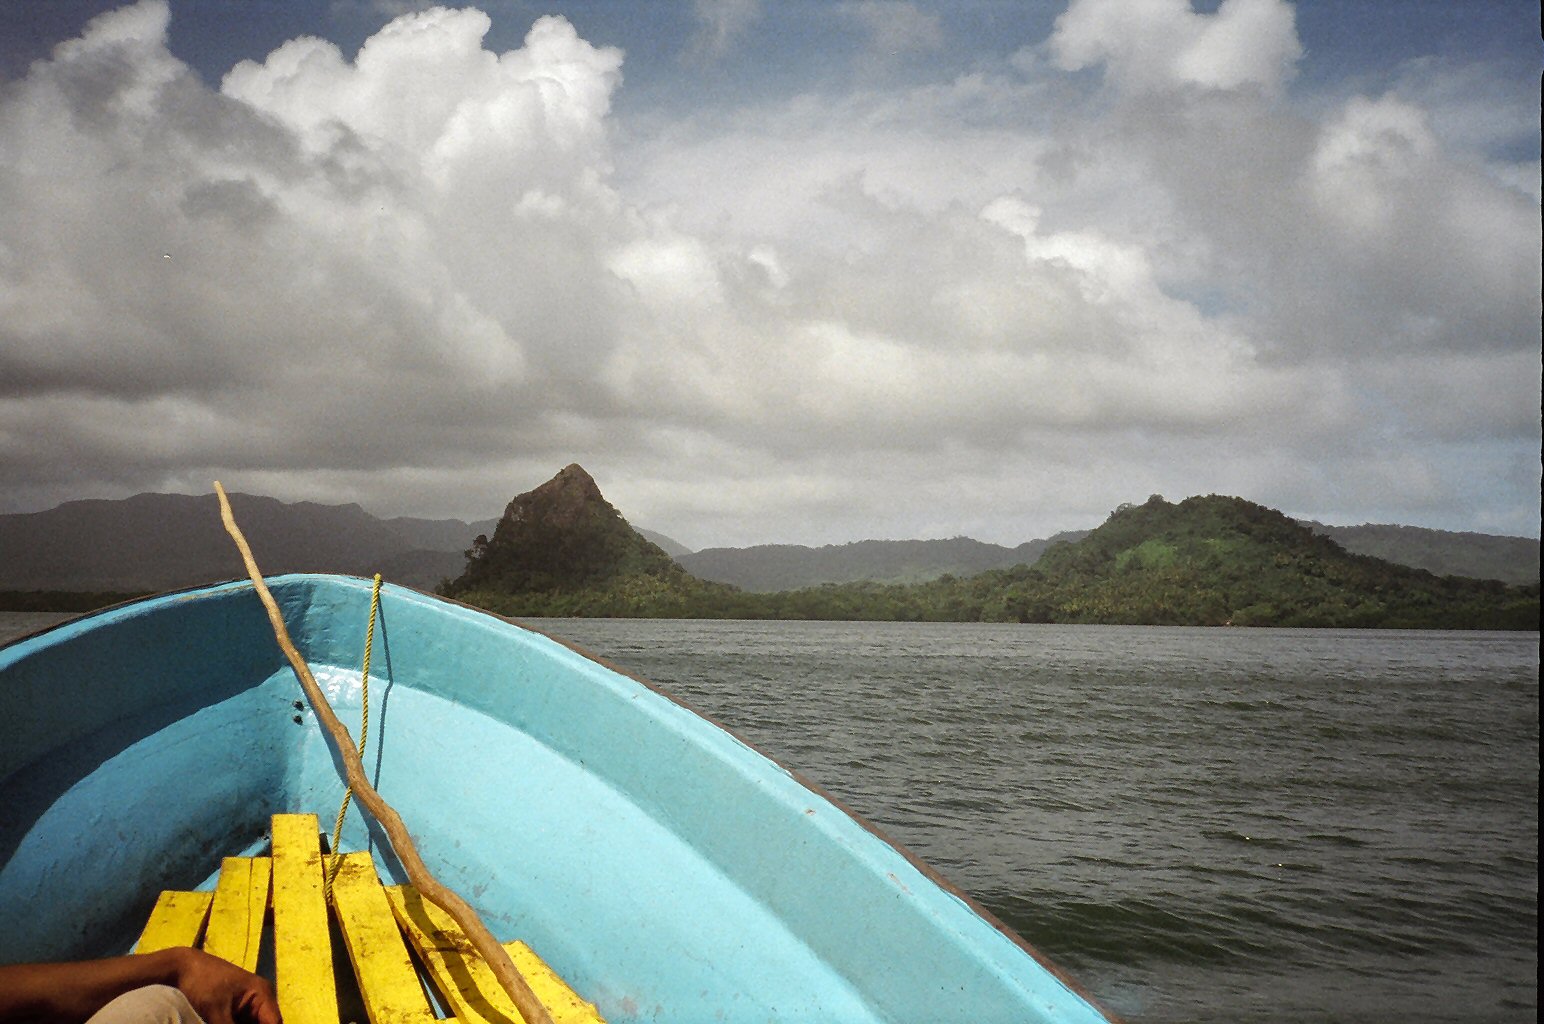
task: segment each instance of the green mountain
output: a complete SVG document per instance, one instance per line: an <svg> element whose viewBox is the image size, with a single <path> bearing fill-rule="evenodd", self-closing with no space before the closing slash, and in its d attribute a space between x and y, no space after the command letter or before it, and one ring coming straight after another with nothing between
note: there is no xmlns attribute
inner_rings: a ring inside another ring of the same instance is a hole
<svg viewBox="0 0 1544 1024"><path fill-rule="evenodd" d="M1538 629L1539 587L1511 587L1500 582L1448 577L1347 552L1334 541L1274 510L1235 497L1194 497L1173 505L1156 496L1141 506L1124 506L1080 543L1052 547L1033 568L992 573L934 588L923 604L950 604L961 617L1053 622L1362 627Z"/></svg>
<svg viewBox="0 0 1544 1024"><path fill-rule="evenodd" d="M73 501L44 512L0 515L0 607L82 608L123 594L159 591L240 576L241 566L220 524L213 495L142 494L127 499ZM496 533L498 520L469 523L454 519L378 518L353 505L295 504L238 492L230 498L266 572L341 572L367 576L379 570L390 581L427 589L462 574L473 535ZM1009 548L964 538L920 541L867 541L816 548L786 545L710 549L693 553L668 538L638 530L695 577L755 592L797 591L833 583L915 584L946 576L969 577L987 571L1032 564L1056 542L1080 539L1087 532L1067 533ZM1444 575L1466 576L1525 585L1539 580L1539 540L1382 525L1339 527L1307 523L1348 550ZM781 614L756 610L750 597L728 600L726 590L691 590L697 597L717 602L701 614ZM841 607L860 607L870 599L848 593Z"/></svg>
<svg viewBox="0 0 1544 1024"><path fill-rule="evenodd" d="M756 594L697 579L631 528L580 467L571 465L550 482L511 501L492 538L478 537L461 578L445 584L441 592L504 614L557 615L984 621L1204 625L1538 629L1540 588L1445 576L1349 553L1330 539L1272 509L1237 498L1207 496L1172 504L1155 495L1141 506L1123 506L1083 539L1052 545L1036 563L907 585L863 581Z"/></svg>
<svg viewBox="0 0 1544 1024"><path fill-rule="evenodd" d="M252 495L233 494L231 502L266 571L382 572L392 581L430 587L505 614L770 618L901 619L1202 624L1538 628L1538 541L1391 527L1332 528L1295 522L1278 512L1237 498L1209 497L1123 507L1081 540L1003 548L966 539L900 542L872 541L816 549L781 546L698 553L731 568L718 577L747 582L745 590L692 575L696 555L671 555L632 528L579 466L571 466L540 487L513 500L500 520L471 525L457 520L379 519L352 505L288 504ZM72 502L48 512L0 516L0 606L81 608L113 598L103 593L47 594L38 591L144 592L231 578L241 571L210 496L142 495L126 500ZM1457 573L1511 574L1527 587L1457 577ZM1392 564L1396 560L1425 563L1432 571Z"/></svg>
<svg viewBox="0 0 1544 1024"><path fill-rule="evenodd" d="M693 578L656 544L636 532L602 494L588 473L575 463L560 471L553 479L511 500L490 538L480 534L466 553L466 566L458 578L441 583L439 593L508 615L579 615L602 616L684 614L687 607L732 591Z"/></svg>
<svg viewBox="0 0 1544 1024"><path fill-rule="evenodd" d="M708 548L693 552L672 549L657 536L639 531L665 548L684 568L701 579L729 584L752 592L771 592L820 586L829 583L920 583L946 575L968 576L991 570L1034 564L1053 544L1080 540L1090 531L1068 531L1008 548L963 537L929 540L871 540L817 547L786 544ZM1330 526L1306 520L1304 524L1334 540L1348 551L1444 575L1463 576L1523 585L1539 581L1539 539L1446 531L1395 525Z"/></svg>

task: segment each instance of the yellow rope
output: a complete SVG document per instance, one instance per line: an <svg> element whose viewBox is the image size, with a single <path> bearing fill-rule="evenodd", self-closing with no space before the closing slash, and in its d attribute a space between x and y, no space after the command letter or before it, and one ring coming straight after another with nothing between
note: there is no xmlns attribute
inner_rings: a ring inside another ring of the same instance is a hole
<svg viewBox="0 0 1544 1024"><path fill-rule="evenodd" d="M362 754L367 744L369 715L369 675L375 627L378 611L382 577L378 572L374 577L369 619L364 649L362 671L362 695L361 726L358 747ZM324 898L330 905L334 880L341 863L342 855L339 846L342 826L353 795L353 788L351 784L345 790L336 819L330 845L331 863L324 885Z"/></svg>

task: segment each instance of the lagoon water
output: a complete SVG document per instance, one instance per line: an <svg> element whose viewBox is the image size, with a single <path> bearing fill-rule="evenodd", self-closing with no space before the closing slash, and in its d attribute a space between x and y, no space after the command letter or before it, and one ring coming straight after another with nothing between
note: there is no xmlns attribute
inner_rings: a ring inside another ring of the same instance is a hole
<svg viewBox="0 0 1544 1024"><path fill-rule="evenodd" d="M1134 1021L1534 1021L1537 1002L1539 634L1518 634L926 624L544 620L535 624L649 679L825 788L920 856L1070 971L1108 1007Z"/></svg>
<svg viewBox="0 0 1544 1024"><path fill-rule="evenodd" d="M534 624L655 683L823 787L921 857L1070 971L1109 1008L1133 1021L1404 1022L1535 1021L1537 1014L1539 703L1539 634L863 623L533 620ZM0 614L0 640L63 618Z"/></svg>

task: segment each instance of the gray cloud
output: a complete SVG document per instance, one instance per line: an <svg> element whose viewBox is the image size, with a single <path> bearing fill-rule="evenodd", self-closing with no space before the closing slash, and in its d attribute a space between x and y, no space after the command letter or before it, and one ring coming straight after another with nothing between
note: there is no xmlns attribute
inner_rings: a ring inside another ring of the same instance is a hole
<svg viewBox="0 0 1544 1024"><path fill-rule="evenodd" d="M943 31L938 17L922 11L906 0L847 0L837 6L838 14L854 22L867 34L872 52L889 56L934 50L943 45Z"/></svg>
<svg viewBox="0 0 1544 1024"><path fill-rule="evenodd" d="M166 52L167 9L153 0L105 16L0 96L0 481L10 508L154 488L204 491L211 479L288 498L355 500L384 513L487 515L570 460L583 462L628 516L697 544L965 533L1009 542L1094 522L1120 501L1210 491L1237 493L1306 514L1518 531L1536 528L1537 462L1514 464L1538 440L1538 199L1510 185L1506 125L1465 136L1451 127L1469 79L1450 72L1423 94L1413 65L1395 90L1295 105L1287 89L1298 50L1289 7L1274 0L1231 0L1210 16L1168 0L1140 5L1152 33L1136 43L1114 29L1114 0L1077 0L1049 40L950 81L765 102L732 118L685 118L653 138L619 142L611 102L621 80L621 52L588 44L562 18L539 19L519 50L487 51L485 14L437 9L404 13L348 60L329 42L299 38L208 88ZM728 41L755 7L713 10Z"/></svg>
<svg viewBox="0 0 1544 1024"><path fill-rule="evenodd" d="M697 31L690 41L687 52L690 59L712 62L721 59L730 53L749 28L760 16L761 0L692 0L693 11L698 23Z"/></svg>
<svg viewBox="0 0 1544 1024"><path fill-rule="evenodd" d="M1252 86L1274 93L1293 75L1302 50L1296 34L1294 8L1284 0L1224 0L1212 15L1196 13L1188 0L1074 0L1058 19L1049 46L1058 64L1069 71L1099 65L1123 91L1143 92L1184 87L1227 89Z"/></svg>

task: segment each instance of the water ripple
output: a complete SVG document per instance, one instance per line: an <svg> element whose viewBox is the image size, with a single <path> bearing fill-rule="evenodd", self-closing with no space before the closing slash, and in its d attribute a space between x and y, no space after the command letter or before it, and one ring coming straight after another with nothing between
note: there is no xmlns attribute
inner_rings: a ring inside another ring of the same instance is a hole
<svg viewBox="0 0 1544 1024"><path fill-rule="evenodd" d="M1122 1012L1143 1021L1316 1021L1353 1018L1430 1024L1473 1020L1532 1021L1537 1002L1539 683L1538 635L849 623L705 623L563 620L550 627L663 685L828 789L921 855Z"/></svg>

